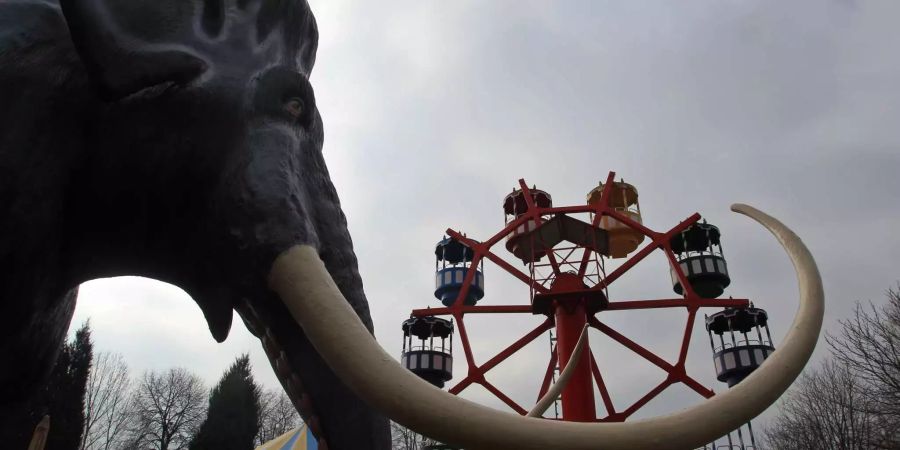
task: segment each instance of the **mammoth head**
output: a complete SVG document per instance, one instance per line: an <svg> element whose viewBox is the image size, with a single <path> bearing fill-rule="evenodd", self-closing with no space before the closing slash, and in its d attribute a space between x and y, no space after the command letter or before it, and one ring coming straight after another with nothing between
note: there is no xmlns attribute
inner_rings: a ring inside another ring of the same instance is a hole
<svg viewBox="0 0 900 450"><path fill-rule="evenodd" d="M65 15L72 41L101 96L107 100L116 100L154 86L164 84L185 85L202 76L243 78L258 73L261 68L279 65L308 78L315 61L318 37L315 19L305 1L273 0L237 0L227 6L225 0L203 0L202 4L170 2L163 1L157 4L113 3L108 10L101 1L72 2L63 0L60 5ZM135 30L139 33L125 33L123 29Z"/></svg>

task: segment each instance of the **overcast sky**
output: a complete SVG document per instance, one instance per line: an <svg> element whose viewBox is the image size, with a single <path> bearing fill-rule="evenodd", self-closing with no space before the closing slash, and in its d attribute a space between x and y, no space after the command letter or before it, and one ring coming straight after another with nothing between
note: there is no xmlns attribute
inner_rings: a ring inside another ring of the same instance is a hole
<svg viewBox="0 0 900 450"><path fill-rule="evenodd" d="M320 0L313 2L322 40L312 81L325 125L325 155L350 225L381 345L399 355L400 323L413 308L440 305L433 297L433 246L448 226L480 240L503 228L502 200L521 177L552 194L556 205L581 204L586 193L612 169L639 189L645 225L664 231L696 211L720 227L733 282L726 295L751 299L769 312L777 346L797 308L797 288L791 265L775 240L756 224L727 210L732 202L747 202L781 219L805 240L819 263L826 289L826 330L848 315L857 299L883 302L883 292L900 280L900 198L900 60L898 56L900 1L708 1L676 2L533 1L375 2ZM230 338L223 344L213 342L199 308L179 288L148 280L122 277L83 285L72 329L90 316L97 350L123 353L135 374L181 365L213 384L238 353L250 352L257 376L268 387L278 386L261 348L236 316ZM598 335L590 341L620 410L662 381L664 373ZM684 311L600 313L601 320L675 362ZM549 353L548 337L544 336L487 376L526 408L533 404ZM657 252L610 288L611 300L672 297L665 258ZM469 327L482 362L538 324L537 317L473 318ZM484 304L523 304L529 300L523 285L488 264ZM697 324L687 372L719 392L702 321ZM674 386L648 405L641 417L675 410L701 400L694 392ZM502 408L490 394L472 388L469 397ZM464 377L464 359L458 352L456 379Z"/></svg>

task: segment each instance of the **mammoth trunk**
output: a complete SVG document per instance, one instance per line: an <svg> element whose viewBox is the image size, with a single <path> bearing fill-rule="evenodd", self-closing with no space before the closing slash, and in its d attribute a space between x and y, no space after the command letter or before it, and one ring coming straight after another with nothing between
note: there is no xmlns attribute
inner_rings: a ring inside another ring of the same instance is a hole
<svg viewBox="0 0 900 450"><path fill-rule="evenodd" d="M276 375L313 432L332 449L357 448L387 449L389 444L388 420L375 412L344 385L320 356L279 298L257 283L264 278L275 256L294 245L301 244L315 248L346 299L371 334L373 327L345 218L319 149L296 145L304 139L279 126L262 126L247 135L247 158L235 167L241 172L226 181L228 198L234 203L218 212L227 216L232 225L230 238L239 241L235 248L248 249L240 256L253 259L251 288L236 307L248 328L260 339ZM242 276L234 272L232 279Z"/></svg>

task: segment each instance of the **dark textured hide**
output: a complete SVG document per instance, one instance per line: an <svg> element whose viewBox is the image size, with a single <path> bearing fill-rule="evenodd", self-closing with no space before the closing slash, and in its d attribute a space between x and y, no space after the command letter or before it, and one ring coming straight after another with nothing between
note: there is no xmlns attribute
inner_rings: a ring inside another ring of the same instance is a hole
<svg viewBox="0 0 900 450"><path fill-rule="evenodd" d="M71 319L78 284L95 278L128 275L145 276L172 283L186 290L202 309L215 340L225 340L236 308L251 331L263 340L271 358L285 358L276 371L303 415L315 422L330 449L386 449L389 445L388 421L361 402L331 373L277 298L266 288L265 277L275 256L295 243L315 245L345 296L371 330L371 321L345 219L322 157L322 126L308 77L314 61L317 38L315 22L305 0L151 0L129 1L60 0L62 7L54 1L0 0L0 305L4 322L0 332L0 433L31 432L3 429L4 408L14 408L46 377ZM291 371L300 376L291 386Z"/></svg>

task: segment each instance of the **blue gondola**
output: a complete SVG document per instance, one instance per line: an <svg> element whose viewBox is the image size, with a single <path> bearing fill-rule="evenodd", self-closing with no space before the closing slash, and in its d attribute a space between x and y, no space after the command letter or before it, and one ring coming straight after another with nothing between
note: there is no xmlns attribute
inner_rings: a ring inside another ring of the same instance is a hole
<svg viewBox="0 0 900 450"><path fill-rule="evenodd" d="M445 238L438 242L435 249L436 263L435 286L434 296L446 306L452 306L457 299L463 287L465 278L472 265L473 254L472 250L453 238ZM475 305L484 295L484 279L483 272L477 268L472 268L475 273L464 301L465 305Z"/></svg>

